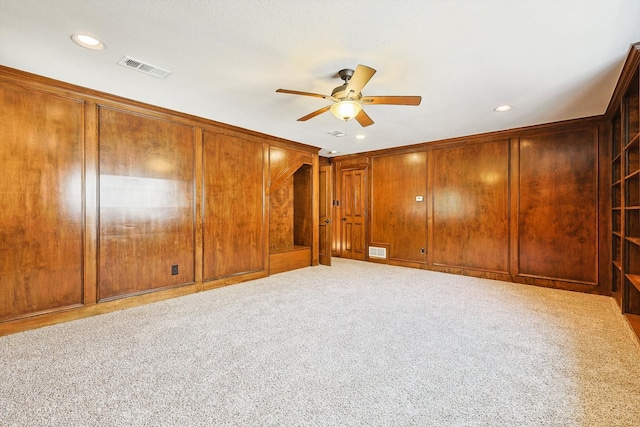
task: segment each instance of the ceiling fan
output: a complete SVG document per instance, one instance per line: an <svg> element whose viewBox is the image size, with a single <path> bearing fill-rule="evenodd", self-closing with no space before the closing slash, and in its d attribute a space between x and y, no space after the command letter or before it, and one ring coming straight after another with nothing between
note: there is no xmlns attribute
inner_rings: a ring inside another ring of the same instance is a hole
<svg viewBox="0 0 640 427"><path fill-rule="evenodd" d="M298 121L305 121L317 116L327 111L331 111L335 117L341 120L349 120L355 118L361 126L365 127L373 124L373 121L362 108L365 105L387 104L388 105L407 105L416 106L420 104L421 100L421 96L363 96L361 92L364 87L375 73L375 69L362 65L358 65L355 70L349 69L343 69L338 72L339 77L344 81L344 84L333 89L331 95L327 95L283 89L276 90L276 92L315 97L332 100L333 104L324 107L298 119Z"/></svg>

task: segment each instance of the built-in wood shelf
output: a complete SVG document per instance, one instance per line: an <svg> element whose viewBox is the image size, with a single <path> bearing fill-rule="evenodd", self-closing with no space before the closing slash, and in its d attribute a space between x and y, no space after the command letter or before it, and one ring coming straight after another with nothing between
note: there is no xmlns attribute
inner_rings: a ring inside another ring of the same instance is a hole
<svg viewBox="0 0 640 427"><path fill-rule="evenodd" d="M639 341L640 341L640 315L630 314L626 314L625 317L632 329L635 333Z"/></svg>
<svg viewBox="0 0 640 427"><path fill-rule="evenodd" d="M625 85L616 88L621 96L611 105L615 106L611 116L611 182L611 256L612 260L611 275L611 294L616 300L626 318L640 340L640 173L640 42L632 47L623 71L625 78L618 81Z"/></svg>
<svg viewBox="0 0 640 427"><path fill-rule="evenodd" d="M640 275L638 274L627 274L625 275L628 281L640 292Z"/></svg>
<svg viewBox="0 0 640 427"><path fill-rule="evenodd" d="M639 246L640 246L640 238L634 237L625 237L625 238L627 241Z"/></svg>
<svg viewBox="0 0 640 427"><path fill-rule="evenodd" d="M640 175L640 170L636 170L625 176L625 180L626 178L627 180L635 177L639 175Z"/></svg>
<svg viewBox="0 0 640 427"><path fill-rule="evenodd" d="M628 142L624 148L627 149L631 148L630 147L638 142L640 138L640 133L636 133L634 137Z"/></svg>

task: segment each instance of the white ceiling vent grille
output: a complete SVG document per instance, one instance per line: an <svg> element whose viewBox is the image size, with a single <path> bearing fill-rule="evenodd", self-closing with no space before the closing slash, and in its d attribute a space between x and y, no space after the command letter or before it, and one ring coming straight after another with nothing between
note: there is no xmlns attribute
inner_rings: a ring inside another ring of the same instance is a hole
<svg viewBox="0 0 640 427"><path fill-rule="evenodd" d="M338 130L334 130L330 131L326 131L328 132L326 133L336 137L341 137L346 136L346 133L342 132Z"/></svg>
<svg viewBox="0 0 640 427"><path fill-rule="evenodd" d="M145 62L126 56L118 64L147 74L153 75L155 77L163 79L168 76L171 72L154 66Z"/></svg>

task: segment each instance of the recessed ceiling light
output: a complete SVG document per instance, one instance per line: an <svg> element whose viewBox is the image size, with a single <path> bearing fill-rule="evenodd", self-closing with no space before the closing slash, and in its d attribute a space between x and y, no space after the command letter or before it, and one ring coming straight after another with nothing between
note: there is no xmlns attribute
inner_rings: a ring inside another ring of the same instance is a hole
<svg viewBox="0 0 640 427"><path fill-rule="evenodd" d="M503 105L495 108L494 109L495 112L505 112L510 110L513 108L509 105Z"/></svg>
<svg viewBox="0 0 640 427"><path fill-rule="evenodd" d="M107 47L100 41L90 36L82 34L75 34L70 37L74 42L80 46L90 49L95 50L102 50Z"/></svg>
<svg viewBox="0 0 640 427"><path fill-rule="evenodd" d="M339 152L336 150L332 150L328 152L331 154L336 154Z"/></svg>
<svg viewBox="0 0 640 427"><path fill-rule="evenodd" d="M366 137L366 136L362 134L359 134L355 136L356 139L361 140L365 139Z"/></svg>

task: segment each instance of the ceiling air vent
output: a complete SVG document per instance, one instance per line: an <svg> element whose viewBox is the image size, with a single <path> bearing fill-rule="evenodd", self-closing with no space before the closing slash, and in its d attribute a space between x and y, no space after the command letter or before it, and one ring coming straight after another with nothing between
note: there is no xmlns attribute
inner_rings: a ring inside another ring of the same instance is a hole
<svg viewBox="0 0 640 427"><path fill-rule="evenodd" d="M326 131L328 132L326 133L336 137L341 137L346 136L346 133L342 132L338 130L334 130L330 131Z"/></svg>
<svg viewBox="0 0 640 427"><path fill-rule="evenodd" d="M118 64L144 73L149 74L162 79L166 77L172 72L159 68L152 65L127 56L125 56Z"/></svg>

